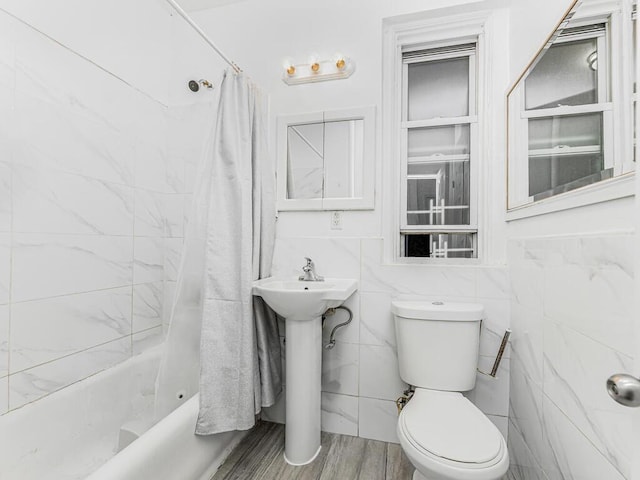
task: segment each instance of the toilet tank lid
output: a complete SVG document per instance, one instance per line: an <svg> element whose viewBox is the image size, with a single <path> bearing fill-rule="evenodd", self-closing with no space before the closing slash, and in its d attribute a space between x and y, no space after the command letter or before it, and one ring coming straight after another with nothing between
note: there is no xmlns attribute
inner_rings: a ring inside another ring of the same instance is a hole
<svg viewBox="0 0 640 480"><path fill-rule="evenodd" d="M431 320L454 321L478 321L482 319L484 315L484 308L482 304L468 303L461 303L434 301L429 302L425 301L391 301L391 310L393 314L405 318Z"/></svg>

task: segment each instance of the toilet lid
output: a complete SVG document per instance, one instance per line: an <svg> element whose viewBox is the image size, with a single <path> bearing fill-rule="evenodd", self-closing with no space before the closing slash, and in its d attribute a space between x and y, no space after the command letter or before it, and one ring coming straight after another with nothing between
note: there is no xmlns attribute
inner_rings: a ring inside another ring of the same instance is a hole
<svg viewBox="0 0 640 480"><path fill-rule="evenodd" d="M468 400L458 392L447 392L418 389L411 400L402 411L404 429L411 442L434 455L456 462L481 464L493 461L501 453L503 437L493 423Z"/></svg>

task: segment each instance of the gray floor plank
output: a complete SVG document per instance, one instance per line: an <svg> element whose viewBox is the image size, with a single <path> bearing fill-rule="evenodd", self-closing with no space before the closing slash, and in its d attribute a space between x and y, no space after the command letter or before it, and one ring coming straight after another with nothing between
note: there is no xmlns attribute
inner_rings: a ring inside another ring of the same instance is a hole
<svg viewBox="0 0 640 480"><path fill-rule="evenodd" d="M283 457L285 426L261 421L234 450L211 480L410 480L413 469L398 445L361 438L322 432L322 448L317 458L309 465L294 467L286 463Z"/></svg>
<svg viewBox="0 0 640 480"><path fill-rule="evenodd" d="M325 465L326 460L333 444L337 441L338 435L322 432L321 442L322 448L318 456L312 463L302 466L292 466L286 463L281 453L271 464L265 473L264 479L293 480L317 480L320 476Z"/></svg>
<svg viewBox="0 0 640 480"><path fill-rule="evenodd" d="M358 476L358 480L386 480L387 449L387 444L383 442L372 440L366 440L364 454L362 459L361 466Z"/></svg>
<svg viewBox="0 0 640 480"><path fill-rule="evenodd" d="M365 452L366 440L361 438L348 436L339 436L336 442L332 445L327 457L324 467L320 476L320 480L347 479L357 479Z"/></svg>
<svg viewBox="0 0 640 480"><path fill-rule="evenodd" d="M233 469L238 463L243 463L248 455L253 451L260 441L272 427L272 424L265 422L259 422L236 447L218 470L213 478L217 480L225 478Z"/></svg>
<svg viewBox="0 0 640 480"><path fill-rule="evenodd" d="M264 424L260 424L239 446L241 453L233 459L233 463L230 462L231 456L227 460L213 478L216 480L242 480L259 478L260 471L270 464L281 449L280 445L284 438L283 433L283 429L281 425L264 422ZM254 433L257 434L257 441L253 437ZM229 464L229 468L225 470L226 464Z"/></svg>
<svg viewBox="0 0 640 480"><path fill-rule="evenodd" d="M388 443L387 448L386 479L390 480L411 480L414 469L399 445Z"/></svg>

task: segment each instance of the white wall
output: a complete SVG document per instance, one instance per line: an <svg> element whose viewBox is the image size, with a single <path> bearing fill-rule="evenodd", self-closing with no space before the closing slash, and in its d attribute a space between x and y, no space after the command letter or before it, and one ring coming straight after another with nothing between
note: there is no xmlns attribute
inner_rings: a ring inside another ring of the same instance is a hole
<svg viewBox="0 0 640 480"><path fill-rule="evenodd" d="M338 343L334 349L323 351L323 430L395 442L396 408L394 402L405 387L398 375L395 336L390 306L392 298L440 299L484 303L488 314L482 341L482 366L489 369L501 335L508 326L508 290L503 246L494 248L495 253L485 266L453 267L390 265L383 261L383 212L384 193L381 164L390 160L381 157L382 53L383 18L398 15L414 18L417 11L424 16L445 14L437 8L466 4L458 8L457 12L486 8L496 2L386 1L325 2L321 5L308 1L279 0L267 2L248 0L214 9L194 12L193 17L226 54L239 64L251 78L271 95L271 136L275 145L275 120L278 115L312 112L373 105L377 107L377 173L375 210L343 213L343 230L330 230L330 212L281 212L278 219L274 275L298 275L306 255L314 258L319 274L357 278L360 283L359 291L346 303L355 313L353 324L337 333ZM312 52L324 59L338 51L353 58L358 69L348 80L293 86L282 83L283 60L288 57L302 64ZM498 378L494 380L479 376L478 386L470 396L505 432L508 398L509 352ZM504 227L498 205L504 201L501 159L499 155L490 159L493 185L486 203L498 215L492 219L498 230ZM211 52L186 46L175 55L174 72L186 72L199 62L208 63ZM491 100L496 128L502 124L502 96L507 87L506 65L503 74L497 68L493 80L497 98ZM265 418L283 421L283 402L264 414ZM327 320L325 338L334 324L344 320L344 311ZM176 89L180 96L175 103L194 102L196 98ZM494 26L506 36L505 22ZM504 240L497 235L496 245Z"/></svg>
<svg viewBox="0 0 640 480"><path fill-rule="evenodd" d="M632 370L634 350L633 270L634 246L634 199L630 197L513 221L508 224L508 262L511 281L512 344L509 426L509 444L513 478L520 480L532 478L598 478L617 479L630 478L630 459L631 421L629 411L609 399L604 386L607 377L614 372ZM511 75L514 82L572 2L550 0L535 3L516 0L511 10Z"/></svg>
<svg viewBox="0 0 640 480"><path fill-rule="evenodd" d="M170 110L155 97L166 97L169 60L163 33L170 18L163 9L152 10L156 2L149 2L149 12L156 12L147 29L161 43L153 45L139 28L145 21L146 12L128 9L129 1L118 5L95 2L74 2L72 13L48 2L4 2L0 3L0 408L0 414L19 408L129 358L162 339L162 310L166 276L170 280L181 243L189 171L184 160L192 155L167 136L180 120L180 111Z"/></svg>
<svg viewBox="0 0 640 480"><path fill-rule="evenodd" d="M538 50L544 45L545 41L574 2L574 0L539 0L534 3L527 0L511 0L510 11L510 22L511 40L509 44L510 69L512 81L516 79L534 57Z"/></svg>

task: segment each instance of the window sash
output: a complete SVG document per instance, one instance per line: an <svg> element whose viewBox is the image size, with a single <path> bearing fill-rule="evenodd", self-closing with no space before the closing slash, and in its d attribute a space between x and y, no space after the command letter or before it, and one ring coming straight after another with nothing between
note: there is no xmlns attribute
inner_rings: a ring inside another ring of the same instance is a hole
<svg viewBox="0 0 640 480"><path fill-rule="evenodd" d="M476 153L478 142L478 129L476 79L477 71L476 64L477 58L474 50L442 53L435 55L416 55L411 58L403 58L402 73L402 88L401 111L402 117L400 125L401 150L400 217L400 234L403 239L406 234L417 234L432 235L438 233L465 233L474 235L474 247L468 251L473 251L477 257L477 176ZM469 205L457 205L445 206L445 210L469 208L470 212L470 221L468 225L451 225L445 224L423 225L408 225L408 214L415 213L434 213L429 211L409 211L407 207L408 200L407 195L408 183L409 179L416 179L420 176L408 175L408 165L424 163L445 163L457 161L469 161L470 173L470 180ZM454 58L459 58L465 56L469 58L469 115L456 117L436 118L408 121L408 65L414 63ZM443 155L408 156L408 144L409 132L413 129L435 127L457 126L455 125L469 125L469 154ZM401 244L401 256L405 256L404 240Z"/></svg>
<svg viewBox="0 0 640 480"><path fill-rule="evenodd" d="M409 161L408 150L408 135L409 129L403 128L401 131L402 146L401 159L401 186L400 190L401 200L400 204L401 208L400 215L400 230L413 230L414 225L408 225L407 191L408 187L408 182L411 177L407 172L409 163L444 163L454 161L460 161L459 155L451 156L443 155L439 156L413 157L421 159L415 162ZM470 151L469 155L470 179L469 205L470 213L470 224L463 227L477 231L477 167L475 159L476 155L478 136L478 127L477 122L468 124L470 129ZM445 227L457 229L458 226L445 224L434 227L441 229ZM431 230L431 226L422 226L420 227ZM462 125L458 123L454 125Z"/></svg>
<svg viewBox="0 0 640 480"><path fill-rule="evenodd" d="M610 24L605 22L591 25L586 24L572 29L566 29L553 43L557 44L595 38L597 42L598 60L598 74L597 78L598 98L596 103L571 106L567 106L530 110L525 109L525 88L521 89L518 100L520 116L516 126L520 153L519 158L526 159L516 175L510 177L517 180L515 187L518 203L531 203L535 201L535 195L529 195L529 163L531 158L552 154L577 154L588 153L588 147L564 147L561 152L559 148L529 150L528 144L529 128L529 120L541 118L570 116L591 113L602 113L602 151L604 163L603 170L614 169L614 175L621 175L623 167L622 162L615 162L613 145L614 141L614 130L613 126L614 106L611 100L610 82L611 74L611 67L608 37Z"/></svg>

